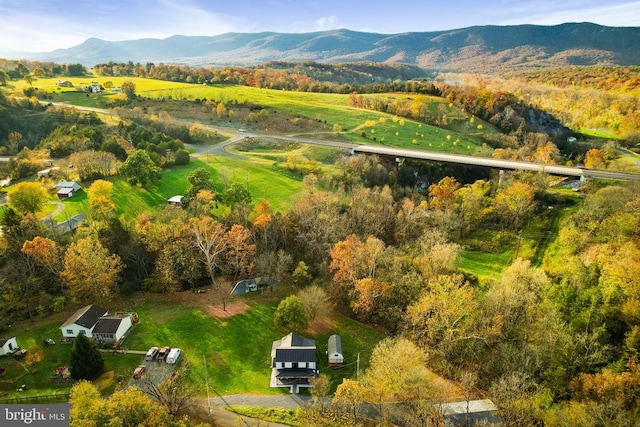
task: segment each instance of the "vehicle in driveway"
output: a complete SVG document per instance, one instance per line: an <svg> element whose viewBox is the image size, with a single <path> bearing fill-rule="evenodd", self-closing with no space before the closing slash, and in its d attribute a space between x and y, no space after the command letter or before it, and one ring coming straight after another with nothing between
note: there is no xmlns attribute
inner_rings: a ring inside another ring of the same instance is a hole
<svg viewBox="0 0 640 427"><path fill-rule="evenodd" d="M175 364L180 359L182 352L180 348L172 348L169 353L166 359L166 363L169 364Z"/></svg>
<svg viewBox="0 0 640 427"><path fill-rule="evenodd" d="M143 374L146 370L146 366L144 365L140 365L134 370L133 377L135 379L140 379Z"/></svg>
<svg viewBox="0 0 640 427"><path fill-rule="evenodd" d="M145 361L152 361L158 356L159 352L159 351L158 347L151 347L148 351L145 356Z"/></svg>
<svg viewBox="0 0 640 427"><path fill-rule="evenodd" d="M156 360L160 361L164 361L168 355L171 349L167 346L163 347L158 351L157 357L156 355Z"/></svg>

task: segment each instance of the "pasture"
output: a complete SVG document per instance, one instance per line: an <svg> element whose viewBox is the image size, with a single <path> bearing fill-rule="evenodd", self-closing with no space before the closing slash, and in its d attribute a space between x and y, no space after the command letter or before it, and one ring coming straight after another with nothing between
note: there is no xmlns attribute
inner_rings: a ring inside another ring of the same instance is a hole
<svg viewBox="0 0 640 427"><path fill-rule="evenodd" d="M235 127L250 126L262 131L279 132L277 123L266 119L270 114L295 120L302 118L322 124L325 129L307 135L353 142L466 154L473 154L482 144L482 134L498 132L490 124L469 115L441 98L410 94L377 94L364 96L392 102L405 101L426 103L428 111L432 114L444 107L444 114L448 119L447 124L442 128L381 112L349 106L349 95L338 94L285 91L234 85L200 85L130 77L89 77L67 78L75 85L80 87L89 85L92 80L103 84L109 81L117 87L127 80L136 84L136 92L141 98L158 101L162 104L154 106L172 111L171 103L176 101L187 102L199 105L204 100L224 103L229 111L237 111L249 105L262 109L262 116L258 119L250 119L244 114L237 114ZM113 101L125 99L123 94L107 90L100 94L78 93L72 88L61 88L56 86L57 79L37 79L33 86L51 95L52 101L92 107L108 108ZM19 93L27 87L27 82L15 82L14 91ZM215 123L214 114L208 114L208 120ZM225 121L235 122L233 118Z"/></svg>

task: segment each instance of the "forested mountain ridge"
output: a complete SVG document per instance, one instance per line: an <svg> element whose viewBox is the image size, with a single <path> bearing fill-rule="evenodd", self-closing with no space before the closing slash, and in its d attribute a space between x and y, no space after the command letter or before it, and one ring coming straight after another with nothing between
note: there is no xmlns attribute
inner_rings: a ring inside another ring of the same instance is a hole
<svg viewBox="0 0 640 427"><path fill-rule="evenodd" d="M521 25L513 26L479 26L446 31L387 34L358 32L343 29L299 34L264 32L260 33L228 33L216 36L173 36L166 39L146 39L122 41L108 41L92 38L77 46L67 49L59 49L52 52L21 54L24 59L63 62L78 62L88 66L109 61L159 62L195 65L248 65L277 60L288 61L350 62L361 61L404 63L434 70L459 71L489 71L501 69L517 69L523 67L545 67L569 65L625 65L640 64L640 54L636 41L640 39L640 27L610 27L587 23L568 23L554 26Z"/></svg>

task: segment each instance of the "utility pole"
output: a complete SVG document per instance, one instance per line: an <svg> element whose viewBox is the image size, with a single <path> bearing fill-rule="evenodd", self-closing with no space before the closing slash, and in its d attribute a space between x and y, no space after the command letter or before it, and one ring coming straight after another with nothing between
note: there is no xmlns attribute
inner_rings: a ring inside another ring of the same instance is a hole
<svg viewBox="0 0 640 427"><path fill-rule="evenodd" d="M207 356L203 355L203 359L205 375L205 381L207 392L207 407L209 416L213 415L212 414L210 403L209 389L208 376L207 368L206 363L206 357Z"/></svg>
<svg viewBox="0 0 640 427"><path fill-rule="evenodd" d="M359 369L360 363L360 353L358 353L357 356L357 366L356 379L359 383L359 379L360 375L359 376L360 367Z"/></svg>

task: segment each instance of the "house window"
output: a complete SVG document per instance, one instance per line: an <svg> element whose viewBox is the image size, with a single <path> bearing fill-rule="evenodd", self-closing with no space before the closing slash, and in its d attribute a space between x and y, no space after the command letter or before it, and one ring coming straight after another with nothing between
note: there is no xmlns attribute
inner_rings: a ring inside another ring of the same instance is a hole
<svg viewBox="0 0 640 427"><path fill-rule="evenodd" d="M86 331L85 330L81 330L80 329L79 334L84 335L86 335Z"/></svg>
<svg viewBox="0 0 640 427"><path fill-rule="evenodd" d="M67 329L66 332L66 334L71 335L73 335L73 330L69 329Z"/></svg>
<svg viewBox="0 0 640 427"><path fill-rule="evenodd" d="M13 349L12 343L10 342L9 341L8 346L10 351L14 350Z"/></svg>

